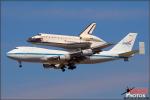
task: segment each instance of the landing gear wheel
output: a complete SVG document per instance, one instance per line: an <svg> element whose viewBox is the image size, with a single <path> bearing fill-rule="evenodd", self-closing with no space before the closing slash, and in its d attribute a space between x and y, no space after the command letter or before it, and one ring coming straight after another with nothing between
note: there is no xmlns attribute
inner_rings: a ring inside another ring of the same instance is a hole
<svg viewBox="0 0 150 100"><path fill-rule="evenodd" d="M20 69L22 66L23 65L19 65Z"/></svg>
<svg viewBox="0 0 150 100"><path fill-rule="evenodd" d="M76 68L75 64L71 63L68 64L68 69L72 70Z"/></svg>
<svg viewBox="0 0 150 100"><path fill-rule="evenodd" d="M22 66L21 61L17 61L19 62L19 66L21 69Z"/></svg>
<svg viewBox="0 0 150 100"><path fill-rule="evenodd" d="M72 70L76 68L76 66L69 66L68 69Z"/></svg>
<svg viewBox="0 0 150 100"><path fill-rule="evenodd" d="M61 68L62 72L64 72L66 70L63 68Z"/></svg>
<svg viewBox="0 0 150 100"><path fill-rule="evenodd" d="M124 59L125 62L129 61L129 58L127 57L125 58Z"/></svg>

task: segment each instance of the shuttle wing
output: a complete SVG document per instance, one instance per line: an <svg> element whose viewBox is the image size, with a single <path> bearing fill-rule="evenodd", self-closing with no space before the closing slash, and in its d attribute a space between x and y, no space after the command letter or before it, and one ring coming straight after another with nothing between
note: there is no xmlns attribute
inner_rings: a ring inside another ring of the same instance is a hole
<svg viewBox="0 0 150 100"><path fill-rule="evenodd" d="M79 49L79 48L83 49L90 48L91 43L89 42L73 42L71 43L65 43L67 44L63 46L66 46L63 48L70 49Z"/></svg>
<svg viewBox="0 0 150 100"><path fill-rule="evenodd" d="M100 46L96 46L91 48L93 51L98 52L102 51L102 49L106 48L114 44L110 43L106 43Z"/></svg>

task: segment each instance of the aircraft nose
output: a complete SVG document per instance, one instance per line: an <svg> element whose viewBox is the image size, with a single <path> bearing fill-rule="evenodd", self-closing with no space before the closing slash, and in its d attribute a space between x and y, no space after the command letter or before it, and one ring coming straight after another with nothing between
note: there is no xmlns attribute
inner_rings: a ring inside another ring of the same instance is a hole
<svg viewBox="0 0 150 100"><path fill-rule="evenodd" d="M19 58L15 53L14 50L10 50L12 51L7 52L7 54L6 54L8 58L16 60Z"/></svg>
<svg viewBox="0 0 150 100"><path fill-rule="evenodd" d="M6 53L7 57L12 58L13 58L12 51L10 51Z"/></svg>
<svg viewBox="0 0 150 100"><path fill-rule="evenodd" d="M27 39L27 42L41 42L41 38L33 38L31 37Z"/></svg>
<svg viewBox="0 0 150 100"><path fill-rule="evenodd" d="M7 57L9 57L9 52L6 53Z"/></svg>

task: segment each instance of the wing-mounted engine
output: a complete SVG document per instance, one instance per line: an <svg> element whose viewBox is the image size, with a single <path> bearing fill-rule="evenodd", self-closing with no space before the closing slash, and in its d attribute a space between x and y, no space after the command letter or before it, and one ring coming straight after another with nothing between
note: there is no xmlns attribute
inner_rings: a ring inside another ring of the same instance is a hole
<svg viewBox="0 0 150 100"><path fill-rule="evenodd" d="M78 58L79 59L84 57L93 55L93 50L91 49L84 49L86 50L81 50L73 52L72 52L69 54L71 59L74 58Z"/></svg>
<svg viewBox="0 0 150 100"><path fill-rule="evenodd" d="M79 62L85 59L86 59L87 56L90 56L94 54L95 53L91 50L93 49L87 49L83 50L72 52L68 54L63 55L59 57L59 60L67 61L69 63L75 62L73 63L78 62Z"/></svg>
<svg viewBox="0 0 150 100"><path fill-rule="evenodd" d="M81 53L83 56L89 56L93 55L93 50L91 49L85 49L87 50L82 50Z"/></svg>
<svg viewBox="0 0 150 100"><path fill-rule="evenodd" d="M79 61L80 61L86 58L86 56L90 56L94 54L95 52L91 49L84 49L86 50L81 50L77 51L62 55L59 56L47 57L42 58L43 61L53 62L54 61L58 61L59 60L63 62L63 61L67 61L68 62L73 60L78 62Z"/></svg>
<svg viewBox="0 0 150 100"><path fill-rule="evenodd" d="M59 56L59 60L62 60L67 61L71 59L71 55L69 54L64 54L66 55Z"/></svg>

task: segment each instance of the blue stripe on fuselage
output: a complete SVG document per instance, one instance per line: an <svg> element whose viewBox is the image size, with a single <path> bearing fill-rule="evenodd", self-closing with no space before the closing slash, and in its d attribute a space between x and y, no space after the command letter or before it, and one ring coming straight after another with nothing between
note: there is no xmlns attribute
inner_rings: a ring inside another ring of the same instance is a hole
<svg viewBox="0 0 150 100"><path fill-rule="evenodd" d="M44 53L8 53L11 54L24 54L29 55L27 54L34 55L65 55L63 54L56 54Z"/></svg>
<svg viewBox="0 0 150 100"><path fill-rule="evenodd" d="M44 53L8 53L11 54L19 54L32 55L47 55L56 56L65 55L63 54L56 54ZM114 56L106 55L101 55L95 54L97 55L92 55L92 57L106 57L119 58L118 56Z"/></svg>

